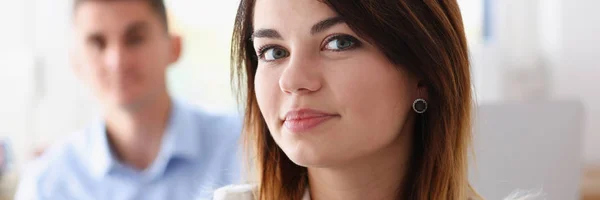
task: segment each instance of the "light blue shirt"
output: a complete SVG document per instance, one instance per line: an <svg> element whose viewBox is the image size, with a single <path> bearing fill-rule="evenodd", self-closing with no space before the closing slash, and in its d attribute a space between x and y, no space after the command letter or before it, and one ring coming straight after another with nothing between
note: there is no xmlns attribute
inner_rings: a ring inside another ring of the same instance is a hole
<svg viewBox="0 0 600 200"><path fill-rule="evenodd" d="M159 154L152 164L145 171L138 171L123 164L112 155L108 142L104 122L99 122L85 130L52 147L38 159L24 172L15 198L19 200L162 200L211 199L213 191L218 188L229 184L240 183L240 165L238 148L241 125L241 119L237 117L230 117L214 115L201 112L181 103L174 103L167 129L164 135Z"/></svg>

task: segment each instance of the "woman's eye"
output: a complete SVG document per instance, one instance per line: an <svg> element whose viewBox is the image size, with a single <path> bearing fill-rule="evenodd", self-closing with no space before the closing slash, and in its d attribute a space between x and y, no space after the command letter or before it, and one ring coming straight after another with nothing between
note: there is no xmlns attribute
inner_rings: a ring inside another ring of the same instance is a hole
<svg viewBox="0 0 600 200"><path fill-rule="evenodd" d="M340 51L349 49L353 48L357 45L358 41L358 40L350 36L333 36L327 43L324 48L325 49L335 51Z"/></svg>
<svg viewBox="0 0 600 200"><path fill-rule="evenodd" d="M261 55L258 56L262 57L260 58L266 61L272 61L283 58L289 56L289 53L285 50L281 48L275 47L271 47L262 51Z"/></svg>

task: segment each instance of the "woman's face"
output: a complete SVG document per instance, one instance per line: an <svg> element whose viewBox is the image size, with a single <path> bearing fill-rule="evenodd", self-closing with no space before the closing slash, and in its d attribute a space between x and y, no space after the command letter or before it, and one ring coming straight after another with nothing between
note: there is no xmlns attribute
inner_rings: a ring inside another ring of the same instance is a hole
<svg viewBox="0 0 600 200"><path fill-rule="evenodd" d="M316 0L256 0L253 19L254 31L252 40L259 60L255 80L256 98L262 114L274 139L292 161L299 165L309 167L326 167L346 164L360 158L369 156L390 146L401 144L397 141L405 139L401 133L410 117L412 102L417 98L418 80L388 60L381 51L353 32L336 13L325 4Z"/></svg>

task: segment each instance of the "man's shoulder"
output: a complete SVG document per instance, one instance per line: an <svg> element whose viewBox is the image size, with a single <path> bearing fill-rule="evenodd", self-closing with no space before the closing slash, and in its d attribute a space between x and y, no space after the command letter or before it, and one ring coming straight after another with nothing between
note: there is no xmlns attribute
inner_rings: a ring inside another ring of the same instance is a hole
<svg viewBox="0 0 600 200"><path fill-rule="evenodd" d="M214 132L235 134L233 135L237 136L241 132L242 124L242 119L239 114L231 112L229 113L221 112L223 113L206 113L205 116L206 116L204 124L208 129L214 130Z"/></svg>
<svg viewBox="0 0 600 200"><path fill-rule="evenodd" d="M238 149L240 142L242 130L242 121L240 116L232 113L200 112L202 113L202 117L195 118L195 122L197 129L201 135L202 144L207 145L203 148L209 148L213 151L217 151L218 152L223 151L228 154L235 151L231 151L234 149Z"/></svg>
<svg viewBox="0 0 600 200"><path fill-rule="evenodd" d="M69 170L77 164L77 165L81 164L82 160L82 154L88 152L86 148L88 140L86 136L87 132L82 130L71 134L57 141L46 149L43 152L39 157L35 158L32 162L28 164L28 169L38 172L43 173L49 171L55 172L57 170L64 171L65 169Z"/></svg>
<svg viewBox="0 0 600 200"><path fill-rule="evenodd" d="M20 181L16 197L26 195L32 195L26 193L34 193L39 195L39 193L50 193L60 187L64 186L63 182L71 178L73 174L82 173L82 162L79 153L83 153L77 147L85 144L79 144L84 141L81 141L82 133L78 132L78 133L70 135L56 142L48 148L44 150L42 154L25 165L21 175ZM17 198L20 199L27 199L25 198Z"/></svg>
<svg viewBox="0 0 600 200"><path fill-rule="evenodd" d="M208 111L196 106L192 106L188 104L184 104L180 103L182 108L186 110L190 117L192 121L199 129L202 132L209 135L216 134L220 137L226 137L227 135L232 137L237 138L241 132L242 126L242 116L240 113L233 111L222 111L218 112L212 111Z"/></svg>

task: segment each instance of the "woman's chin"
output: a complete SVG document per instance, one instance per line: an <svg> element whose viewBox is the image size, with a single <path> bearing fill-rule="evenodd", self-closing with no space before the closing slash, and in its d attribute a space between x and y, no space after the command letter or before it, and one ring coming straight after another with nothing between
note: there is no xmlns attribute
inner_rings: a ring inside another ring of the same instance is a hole
<svg viewBox="0 0 600 200"><path fill-rule="evenodd" d="M310 158L299 158L293 159L295 158L290 158L291 161L297 165L308 168L311 167L319 167L326 166L324 162L321 160Z"/></svg>
<svg viewBox="0 0 600 200"><path fill-rule="evenodd" d="M297 165L304 167L318 167L316 168L326 167L331 165L336 161L329 156L311 153L307 151L296 151L298 152L294 152L286 153L286 154L291 161Z"/></svg>

